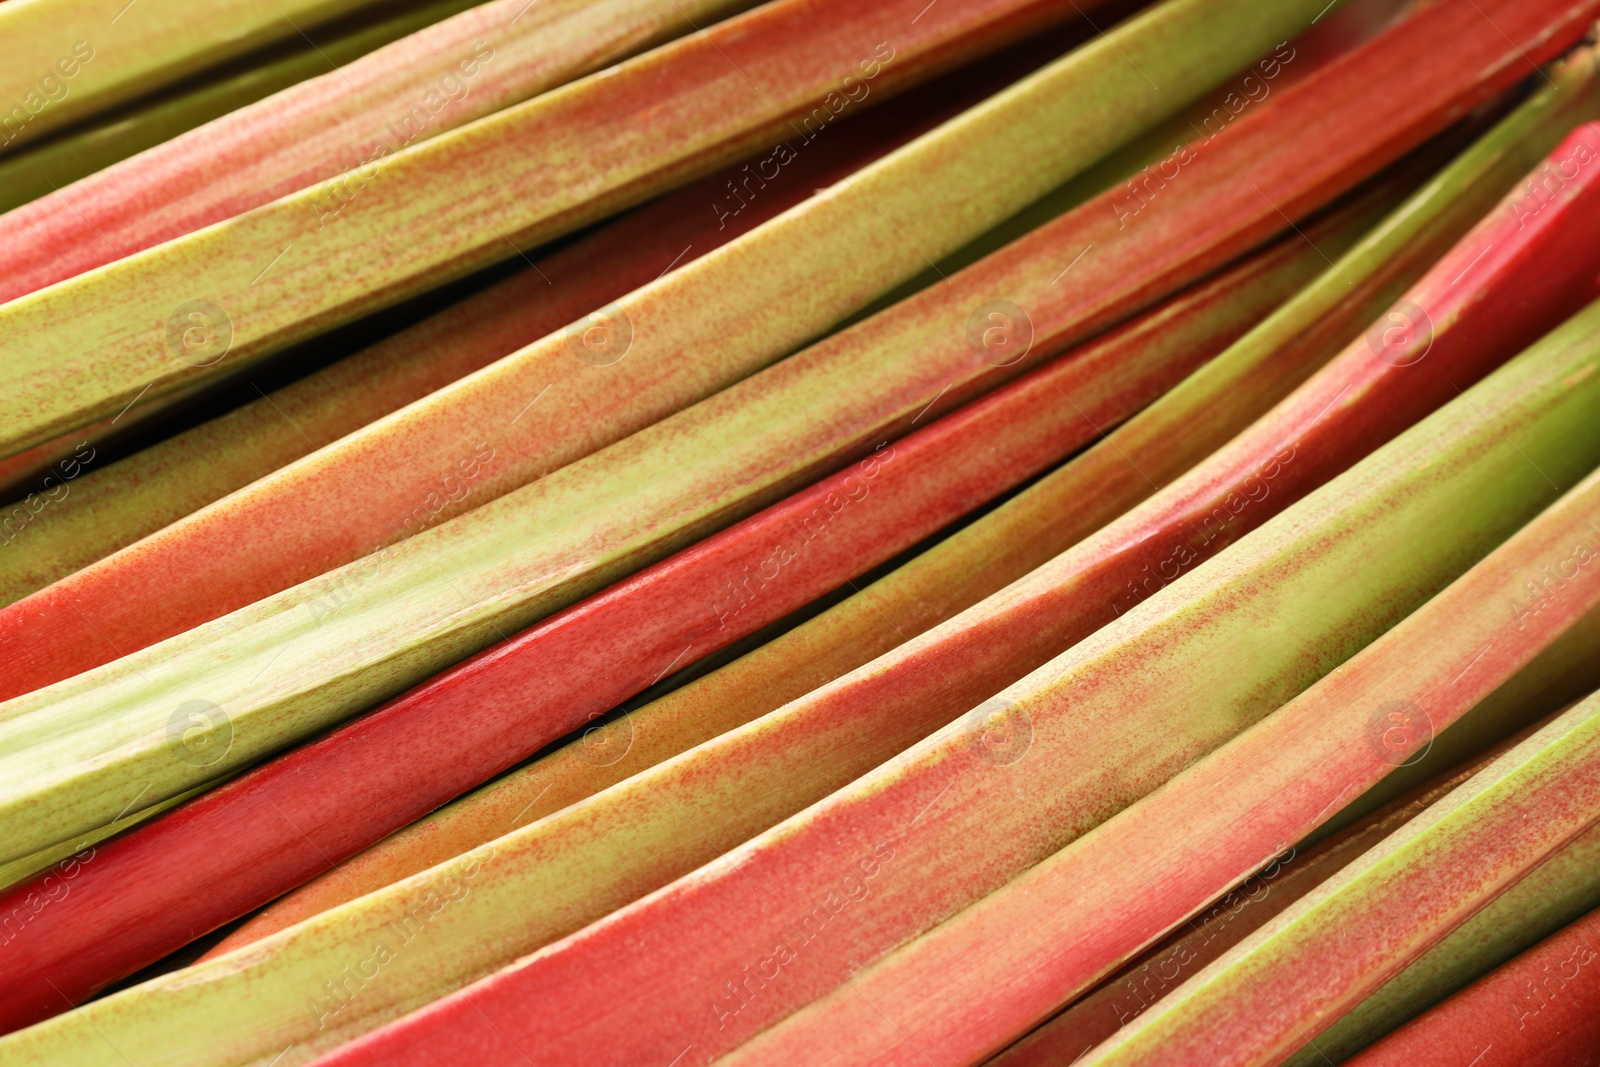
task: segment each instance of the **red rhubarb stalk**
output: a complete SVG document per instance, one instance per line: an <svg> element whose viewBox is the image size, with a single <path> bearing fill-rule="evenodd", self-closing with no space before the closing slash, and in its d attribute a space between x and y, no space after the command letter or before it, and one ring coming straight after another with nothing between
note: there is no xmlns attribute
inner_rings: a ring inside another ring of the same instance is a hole
<svg viewBox="0 0 1600 1067"><path fill-rule="evenodd" d="M558 1057L580 1047L619 1059L677 1054L692 1042L699 1063L834 987L851 971L979 898L1154 787L1197 752L1226 741L1246 714L1263 715L1339 661L1301 653L1301 640L1349 654L1452 578L1474 557L1463 545L1448 554L1436 540L1423 567L1445 569L1366 591L1367 601L1295 620L1297 640L1265 641L1242 590L1260 579L1223 565L1185 596L1164 596L1149 610L1137 608L1139 565L1187 548L1195 561L1209 542L1228 541L1282 505L1475 378L1519 343L1518 331L1536 334L1596 284L1594 267L1574 267L1577 248L1599 255L1600 181L1589 181L1535 225L1493 215L1412 291L1436 322L1426 360L1408 362L1427 338L1393 348L1361 342L1218 455L1135 512L1005 591L877 661L768 717L793 725L791 767L769 769L781 779L798 775L802 747L834 754L861 741L822 743L825 731L872 721L879 733L867 757L969 709L1121 610L1129 619L1067 655L1091 675L1071 697L1045 690L1026 701L1034 724L1025 735L1009 720L988 731L989 705L974 710L976 736L1032 736L1029 758L1005 768L1011 779L1003 790L974 769L971 738L956 723L887 767L732 853L728 859L614 915L490 982L450 1010L423 1014L362 1053L375 1056L464 1047L477 1040L452 1020L491 1003L517 1045ZM796 900L821 901L888 834L911 871L939 869L940 879L880 880L870 897L853 901L839 929L803 950L756 999L715 1002L722 984L769 956ZM1537 378L1542 403L1579 404L1548 380L1560 370L1576 387L1593 373L1572 353L1600 311L1503 373L1477 403L1511 404L1523 376ZM1380 577L1376 521L1351 511L1317 560L1330 569L1342 551L1368 559L1366 573L1341 577L1346 596ZM1138 698L1120 690L1179 635L1195 662L1161 674L1169 683ZM1516 450L1458 401L1428 425L1450 428L1466 455L1492 437L1512 456ZM1493 511L1451 531L1486 549L1517 524L1514 515ZM1239 642L1252 643L1252 671L1202 669L1203 651ZM1093 700L1111 717L1099 745L1054 724L1059 717L1094 722ZM1217 709L1177 737L1160 731L1170 705ZM621 1027L613 1017L624 985L652 1005L650 1014ZM1569 407L1540 421L1540 447L1553 448L1551 433L1578 434ZM1101 750L1128 730L1151 741L1138 755ZM653 971L647 959L682 959L680 937L700 945L683 967ZM1552 458L1573 475L1593 464L1581 448ZM507 1021L504 1007L534 994L540 1011ZM1552 492L1500 469L1501 490ZM1331 507L1332 487L1296 511ZM1223 602L1241 617L1237 625L1217 625ZM926 808L937 812L917 833L905 830ZM1274 525L1283 539L1298 529L1287 515ZM761 723L763 743L775 744L778 725ZM612 953L618 938L634 946L627 960ZM1277 542L1256 538L1251 560ZM1234 881L1270 856L1231 872ZM1109 782L1101 758L1120 767ZM1511 334L1494 332L1527 314ZM732 747L746 730L721 739Z"/></svg>
<svg viewBox="0 0 1600 1067"><path fill-rule="evenodd" d="M0 1029L15 1029L79 999L266 902L507 768L660 679L761 628L929 536L967 511L1037 473L1142 406L1230 342L1308 278L1323 261L1299 238L1285 241L1130 325L876 452L869 458L475 657L317 742L268 764L97 850L69 900L33 921L0 952L0 982L13 992L0 1012ZM0 915L36 895L43 883L37 878L0 897ZM1318 234L1335 246L1352 238L1349 219ZM225 826L233 846L216 850L215 835Z"/></svg>

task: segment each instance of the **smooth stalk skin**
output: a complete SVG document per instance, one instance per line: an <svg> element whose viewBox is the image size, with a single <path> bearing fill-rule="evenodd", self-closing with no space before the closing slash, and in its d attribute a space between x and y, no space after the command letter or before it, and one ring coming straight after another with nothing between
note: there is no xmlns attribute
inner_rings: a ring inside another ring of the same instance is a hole
<svg viewBox="0 0 1600 1067"><path fill-rule="evenodd" d="M247 57L244 68L219 72L192 86L180 86L147 100L141 100L43 142L0 155L0 212L5 212L50 193L81 178L271 94L324 73L330 64L341 65L470 7L473 0L437 0L431 3L410 4L376 21L361 19L309 29L305 39L296 34L266 55Z"/></svg>
<svg viewBox="0 0 1600 1067"><path fill-rule="evenodd" d="M894 680L896 659L922 650L950 674L985 646L939 642L983 605L812 695L614 788L638 793L630 811L607 818L613 847L665 852L670 835L643 823L648 810L682 837L753 818L756 805L803 778L834 794L673 883L454 995L333 1053L327 1063L509 1062L525 1055L547 1062L706 1062L832 989L884 954L1005 883L1143 796L1197 757L1282 704L1427 599L1523 523L1600 459L1600 428L1590 417L1600 389L1599 305L1579 321L1408 431L1217 558L1124 615L990 701L915 744L916 734L950 718L925 689L862 685L865 678ZM842 753L888 763L856 780ZM1231 873L1235 882L1284 847L1281 842ZM496 849L533 837L531 826L496 843ZM271 939L206 966L265 950ZM579 820L583 804L546 822ZM963 672L943 683L971 689Z"/></svg>
<svg viewBox="0 0 1600 1067"><path fill-rule="evenodd" d="M1321 257L1298 238L1277 246L1122 330L987 396L835 475L487 651L304 749L272 761L174 815L100 848L67 904L42 914L0 952L0 984L8 989L0 1029L27 1025L170 953L194 937L248 912L493 776L683 666L747 636L915 544L984 502L1031 477L1137 410L1235 338L1314 272ZM43 884L35 880L0 898L0 915L22 906ZM231 848L215 848L218 833L228 834Z"/></svg>
<svg viewBox="0 0 1600 1067"><path fill-rule="evenodd" d="M1323 263L1317 251L1295 235L1129 325L873 454L869 459L442 674L381 710L246 775L170 816L96 849L54 911L29 908L59 872L18 887L0 900L0 916L21 909L29 921L0 951L0 982L8 991L0 1028L23 1026L174 950L196 935L252 909L600 714L662 675L754 631L910 545L1095 436L1097 425L1118 421L1246 329ZM1356 228L1348 217L1311 231L1336 246ZM613 734L589 740L588 759L606 763ZM509 958L501 957L466 974L474 978ZM226 833L234 846L217 850L216 834Z"/></svg>
<svg viewBox="0 0 1600 1067"><path fill-rule="evenodd" d="M1351 1067L1441 1067L1472 1063L1485 1067L1591 1067L1600 1062L1600 981L1596 980L1593 966L1600 957L1600 912L1590 912L1346 1063Z"/></svg>
<svg viewBox="0 0 1600 1067"><path fill-rule="evenodd" d="M0 150L12 150L40 136L272 42L296 36L301 28L316 26L350 12L374 6L371 0L217 0L207 5L202 19L187 0L145 0L135 13L116 0L32 0L0 6L0 39L7 42L6 68L0 72Z"/></svg>
<svg viewBox="0 0 1600 1067"><path fill-rule="evenodd" d="M1598 694L1567 712L1268 924L1082 1061L1085 1067L1138 1063L1231 1065L1275 1063L1314 1038L1331 1020L1444 937L1600 818L1600 698Z"/></svg>
<svg viewBox="0 0 1600 1067"><path fill-rule="evenodd" d="M216 1056L276 1054L286 1044L328 1046L411 1006L427 1003L499 956L505 961L624 905L853 779L935 726L919 709L809 709L801 701L479 849L215 960L139 986L2 1040L0 1053L22 1063L110 1062L109 1045L139 1048L173 1034L212 1034L207 1019L227 1019L232 1042ZM1392 621L1351 607L1331 634L1327 604L1336 592L1354 603L1407 601L1464 566L1476 547L1515 527L1550 485L1529 475L1523 455L1561 479L1575 462L1561 450L1579 442L1600 456L1600 432L1584 421L1600 385L1571 389L1577 357L1561 349L1545 353L1418 428L1367 468L1284 517L1273 573L1243 564L1213 581L1223 592L1200 593L1183 634L1141 632L1121 650L1183 655L1176 677L1196 676L1173 700L1183 706L1217 699L1231 708L1246 689L1270 712L1276 690L1293 690L1321 670L1301 641L1359 640ZM607 1036L583 1014L565 1015L577 1056L556 1037L549 1045L513 1040L552 1062L649 1062L649 1056L615 1044L662 1027L657 1015L684 996L710 1017L721 978L696 997L698 960L722 970L728 956L743 958L741 941L767 940L740 923L752 917L721 913L729 924L720 930L702 922L678 931L695 951L659 957L650 937L606 959L651 1011L631 1014L627 1030ZM974 833L939 842L952 854L890 879L887 864L909 859L909 832L885 838L885 826L867 828L864 869L857 862L863 835L838 822L825 830L850 859L819 871L802 863L783 868L776 882L749 846L734 853L773 907L799 922L807 903L824 902L858 869L869 877L870 896L846 885L853 909L824 919L841 923L892 888L890 907L909 906L905 893L935 892L956 865L955 852L985 847ZM892 831L920 815L948 826L967 803L991 820L1023 794L992 776L1039 764L1037 757L1003 768L980 760L981 716L954 758L981 787L950 806L907 812ZM1240 603L1239 588L1263 582L1282 606L1319 596L1318 611L1277 626L1278 656L1262 638L1257 600ZM594 989L586 1010L606 1013L607 974L585 974L582 982L542 990L554 1010ZM420 1016L359 1053L361 1057L399 1056L403 1039L443 1016ZM1148 689L1126 676L1105 699L1120 722ZM1463 499L1491 502L1477 530L1439 521L1460 511ZM1242 649L1253 669L1272 664L1273 678L1218 663L1220 649ZM485 1004L498 1026L518 1032L539 1021ZM502 994L545 955L474 990ZM1417 469L1417 441L1437 441L1442 456L1429 471ZM589 934L675 894L666 890L589 928ZM668 1022L670 1058L709 1034L686 1035ZM778 915L754 918L775 937L788 937ZM817 959L830 942L824 930L799 960ZM1409 534L1436 527L1449 531L1420 546ZM792 822L766 836L768 841L800 837ZM1478 410L1515 433L1508 441L1477 415ZM637 974L664 959L677 962L652 977ZM448 1047L435 1062L458 1062L460 1048ZM1001 842L1020 829L1000 816ZM1320 582L1305 581L1307 551ZM1342 551L1313 550L1340 536ZM503 1048L473 1051L497 1061ZM850 789L873 788L880 773Z"/></svg>
<svg viewBox="0 0 1600 1067"><path fill-rule="evenodd" d="M0 304L250 210L362 166L381 144L392 152L443 134L752 5L752 0L543 0L490 0L330 71L326 62L311 78L236 110L0 217Z"/></svg>
<svg viewBox="0 0 1600 1067"><path fill-rule="evenodd" d="M819 125L872 92L889 93L1070 16L1071 9L1049 0L960 0L919 12L911 0L862 5L839 0L777 0L418 144L393 135L350 162L344 173L0 306L5 361L0 366L0 453L8 454L117 412L145 392L150 400L224 372L591 223L747 155L809 119ZM485 66L483 49L450 59L461 76Z"/></svg>
<svg viewBox="0 0 1600 1067"><path fill-rule="evenodd" d="M268 907L206 954L213 957L476 847L507 831L559 810L656 763L765 714L844 674L999 590L1145 499L1258 417L1387 307L1560 139L1573 122L1596 112L1595 52L1585 49L1551 72L1556 85L1539 92L1419 191L1315 281L1219 357L1063 468L854 596L730 664L627 715L626 752L598 764L582 745L571 745L477 791L379 843ZM1336 256L1326 238L1310 230L1312 244Z"/></svg>
<svg viewBox="0 0 1600 1067"><path fill-rule="evenodd" d="M885 105L827 129L735 216L719 219L713 209L744 174L739 164L656 201L544 257L516 274L338 363L208 422L61 485L54 500L44 492L10 510L16 533L0 522L0 604L9 604L506 355L703 256L854 171L1004 85L1001 66L989 61L919 88ZM438 485L437 472L429 472L449 513L482 499L465 484ZM995 57L1011 68L1030 59L1012 50ZM86 666L115 657L101 641ZM16 695L13 684L0 684L0 697Z"/></svg>
<svg viewBox="0 0 1600 1067"><path fill-rule="evenodd" d="M726 1059L728 1064L839 1063L976 1063L1003 1047L1309 834L1346 802L1361 794L1520 671L1600 603L1600 474L1594 474L1404 621L1287 705L1109 821L760 1036ZM1529 618L1507 607L1530 579L1571 556L1577 545L1592 564L1559 589L1560 600ZM1418 462L1415 434L1411 451L1392 449L1389 463ZM818 1033L848 1034L818 1053ZM1073 682L1051 678L1044 686L1066 694ZM1586 337L1591 362L1599 356L1592 325ZM1179 720L1169 727L1177 734L1200 732Z"/></svg>
<svg viewBox="0 0 1600 1067"><path fill-rule="evenodd" d="M548 338L263 480L11 610L0 612L0 695L30 691L171 636L403 539L416 524L415 510L432 523L518 487L679 411L792 351L883 291L1040 196L1148 124L1156 121L1316 16L1309 1L1272 6L1269 18L1256 18L1260 0L1170 0L968 112L691 266L623 298L607 317ZM473 480L473 499L460 503L441 496L439 482L484 443L488 426L502 461ZM704 208L720 220L737 211L759 174ZM1025 133L1031 150L1005 169L992 167ZM1096 323L1119 313L1114 298L1088 310ZM619 361L603 348L609 326L625 351ZM779 160L808 150L809 125ZM979 291L964 301L963 321L990 295ZM1061 273L1053 254L1037 270ZM1156 94L1144 76L1160 78L1167 91ZM595 354L572 339L597 341Z"/></svg>
<svg viewBox="0 0 1600 1067"><path fill-rule="evenodd" d="M1090 203L934 287L799 353L688 409L463 516L187 633L0 707L0 861L35 851L103 824L135 798L151 804L198 783L199 771L179 756L186 721L225 725L226 751L207 774L231 771L367 708L562 607L868 452L873 445L1008 379L1215 268L1339 193L1437 129L1450 115L1521 72L1507 59L1519 46L1448 4L1431 9L1234 123L1190 163L1185 181L1141 226L1125 228L1105 199ZM996 292L1029 309L1033 346L1021 354L1021 335L992 328ZM1432 49L1441 65L1389 64L1387 58L1459 23L1450 50ZM502 424L480 423L481 448L463 457L463 474L481 469ZM1076 265L1062 253L1084 238L1100 248ZM1397 93L1408 106L1386 106L1376 122L1368 99ZM813 216L800 208L769 225ZM737 256L736 241L706 259ZM1005 106L1010 90L981 108ZM1056 284L1070 266L1074 285Z"/></svg>
<svg viewBox="0 0 1600 1067"><path fill-rule="evenodd" d="M988 1067L1053 1067L1073 1060L1113 1034L1194 973L1457 787L1510 747L1509 742L1443 774L1332 837L1308 848L1304 841L1288 849L1185 922L1158 946L1149 950L1011 1046L985 1062Z"/></svg>

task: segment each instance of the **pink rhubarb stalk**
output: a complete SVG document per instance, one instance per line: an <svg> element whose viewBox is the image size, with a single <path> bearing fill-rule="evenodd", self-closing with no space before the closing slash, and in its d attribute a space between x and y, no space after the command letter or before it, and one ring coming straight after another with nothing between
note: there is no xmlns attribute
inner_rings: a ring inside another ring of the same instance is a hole
<svg viewBox="0 0 1600 1067"><path fill-rule="evenodd" d="M0 952L0 980L11 992L0 1012L0 1031L25 1025L171 952L196 936L259 906L496 774L661 678L757 630L920 541L983 502L1030 477L1135 411L1229 343L1315 272L1321 257L1298 238L1283 241L1156 312L942 419L835 475L426 682L388 705L98 849L67 902L38 916ZM0 896L0 915L38 894L46 874ZM1318 234L1335 242L1350 238L1347 220ZM214 840L225 826L231 846L217 850Z"/></svg>
<svg viewBox="0 0 1600 1067"><path fill-rule="evenodd" d="M1141 716L1089 746L1076 731L1051 732L1057 716L1093 717L1082 697L1044 691L1032 697L1031 757L1008 769L1017 782L999 793L990 778L972 771L971 740L957 724L818 807L733 852L728 859L613 916L489 982L451 1009L425 1014L364 1047L363 1057L467 1047L506 1050L497 1040L481 1046L457 1013L491 1005L517 1046L558 1057L579 1046L618 1059L677 1054L693 1043L692 1062L702 1062L837 984L846 974L983 895L1158 784L1196 750L1226 742L1248 707L1262 715L1336 663L1283 651L1287 659L1272 683L1196 669L1177 672L1158 697L1143 690ZM1098 679L1081 682L1115 717L1130 718L1132 697L1112 686L1177 639L1198 646L1246 636L1213 624L1221 603L1183 609L1184 598L1163 597L1156 615L1139 608L1142 563L1155 575L1170 553L1188 551L1183 570L1316 484L1470 381L1593 291L1596 271L1570 258L1581 248L1596 256L1600 182L1589 181L1563 202L1568 217L1518 229L1521 220L1492 216L1413 291L1436 322L1427 359L1409 362L1427 337L1393 348L1361 342L1218 455L1139 509L1020 582L924 636L769 717L790 727L791 761L855 746L879 759L979 702L1122 611L1129 618L1111 631L1129 646L1097 659L1107 635L1068 654ZM752 1001L716 1002L721 983L769 956L794 900L823 901L884 835L900 838L910 870L940 870L941 878L881 881L869 899L852 901L846 923L804 952ZM1434 579L1368 591L1379 602L1297 621L1296 630L1335 648L1394 619L1460 572L1444 570ZM1232 708L1203 718L1190 735L1156 742L1166 700ZM1516 391L1519 376L1575 363L1574 386L1592 374L1568 350L1546 343L1541 360L1525 361L1496 389ZM1250 577L1225 567L1191 593L1230 603ZM1137 761L1102 749L1127 729L1153 739ZM1489 427L1463 425L1460 402L1436 418L1481 449ZM825 744L826 731L850 723L855 738L870 720L878 732L870 749L858 741ZM652 1005L648 1015L618 1026L622 986ZM1371 521L1363 531L1332 540L1375 560ZM1498 512L1452 532L1477 537L1516 518ZM541 1011L509 1022L503 1011L536 989ZM988 706L975 710L974 733L1006 741L1010 720L986 730ZM936 806L939 814L913 835L905 827ZM685 959L690 975L645 961ZM1113 782L1094 763L1099 756L1120 765ZM760 743L776 745L781 727L766 722ZM1571 430L1570 409L1543 422ZM634 945L627 960L612 952L617 938ZM701 945L690 958L676 948L681 937ZM1575 437L1569 464L1589 464ZM1553 401L1549 381L1539 376L1542 404ZM1148 634L1130 630L1134 619L1151 620ZM1049 797L1047 813L1022 800ZM765 884L787 886L780 896L763 895ZM720 740L734 748L750 730ZM803 772L768 768L781 780Z"/></svg>

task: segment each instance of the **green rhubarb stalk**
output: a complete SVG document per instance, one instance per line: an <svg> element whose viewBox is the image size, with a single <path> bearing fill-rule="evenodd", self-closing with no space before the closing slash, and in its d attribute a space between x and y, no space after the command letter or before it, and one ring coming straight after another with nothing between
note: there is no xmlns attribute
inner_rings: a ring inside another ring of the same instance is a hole
<svg viewBox="0 0 1600 1067"><path fill-rule="evenodd" d="M1246 940L1083 1060L1083 1067L1199 1063L1221 1067L1279 1063L1287 1054L1315 1041L1322 1029L1462 925L1600 819L1600 693L1567 712Z"/></svg>
<svg viewBox="0 0 1600 1067"><path fill-rule="evenodd" d="M135 103L52 138L0 156L0 212L8 211L217 117L328 70L329 64L340 65L466 8L480 0L436 0L333 35L334 26L283 42L284 46L242 70L219 72L197 85L177 87L169 93Z"/></svg>
<svg viewBox="0 0 1600 1067"><path fill-rule="evenodd" d="M372 0L275 0L267 5L251 0L216 0L206 6L203 18L196 17L194 5L184 0L142 0L137 7L122 0L34 0L0 6L0 40L7 41L7 60L0 74L0 150L10 149L145 93L222 63L265 44L297 37L301 31L372 4Z"/></svg>
<svg viewBox="0 0 1600 1067"><path fill-rule="evenodd" d="M967 56L1068 16L1069 9L1023 0L975 0L920 9L910 0L863 6L836 0L780 0L409 148L385 141L344 174L0 307L5 359L0 374L0 453L8 454L110 415L141 396L150 399L217 374L580 227L748 153L823 108L829 117L873 91L889 92ZM1093 118L1073 124L1105 131L1079 148L1088 163L1137 130ZM1096 88L1121 100L1130 75L1103 71L1116 82ZM1296 2L1283 21L1295 29L1309 20ZM1024 188L1046 176L1031 166L1015 181ZM1162 96L1153 108L1161 116L1185 101ZM968 219L997 207L961 204ZM889 229L882 216L869 229ZM896 204L879 208L897 219Z"/></svg>
<svg viewBox="0 0 1600 1067"><path fill-rule="evenodd" d="M141 788L152 802L197 784L199 770L174 756L164 731L189 701L205 701L207 721L227 720L228 743L212 772L242 765L375 702L776 497L917 421L992 386L1251 246L1284 224L1272 198L1304 212L1339 192L1443 122L1460 101L1492 91L1480 57L1509 48L1501 37L1470 29L1435 68L1340 77L1365 92L1384 93L1407 81L1408 106L1373 124L1359 92L1344 95L1336 111L1315 99L1319 123L1339 125L1361 110L1362 120L1331 154L1319 142L1325 127L1302 121L1313 95L1291 110L1263 108L1257 121L1233 126L1191 165L1170 209L1126 229L1103 203L1092 203L936 287L538 482L366 558L116 662L0 706L0 847L10 859L91 829L125 807ZM1034 308L1035 345L1026 357L999 368L975 354L967 323L999 293ZM822 206L859 198L865 178L849 181L767 225L816 227L830 214ZM496 444L538 396L510 396L504 421L482 421L471 431ZM1104 251L1077 265L1074 286L1055 285L1063 270L1062 241L1098 242ZM993 116L1026 99L1038 76L977 109ZM748 268L738 242L707 258ZM1277 163L1252 186L1238 175L1269 157ZM665 295L694 284L674 274L652 288ZM705 320L704 307L662 300L679 315ZM552 354L586 370L558 336ZM480 387L489 369L444 391ZM890 172L897 152L866 173ZM1168 239L1174 226L1191 236L1182 244ZM1060 76L1060 64L1041 73L1046 84ZM351 475L375 481L382 468ZM1316 166L1301 165L1313 143ZM1216 6L1190 0L1192 12ZM1407 47L1404 34L1384 46Z"/></svg>

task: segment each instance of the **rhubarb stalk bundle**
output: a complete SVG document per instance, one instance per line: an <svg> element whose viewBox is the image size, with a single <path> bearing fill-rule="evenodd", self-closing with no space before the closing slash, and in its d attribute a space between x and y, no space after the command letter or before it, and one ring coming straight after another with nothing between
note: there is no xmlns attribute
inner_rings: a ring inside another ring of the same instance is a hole
<svg viewBox="0 0 1600 1067"><path fill-rule="evenodd" d="M257 916L211 952L216 955L485 843L515 824L539 819L683 750L760 716L893 648L1024 575L1154 492L1258 416L1387 306L1558 140L1573 122L1595 114L1595 53L1585 49L1553 73L1555 85L1539 93L1420 191L1316 281L1226 353L1057 472L866 589L730 665L499 781L380 843ZM1331 246L1313 230L1310 243L1327 252ZM591 747L611 745L606 759L597 759Z"/></svg>
<svg viewBox="0 0 1600 1067"><path fill-rule="evenodd" d="M197 933L241 915L471 788L648 686L654 680L746 636L912 545L1084 443L1105 423L1120 421L1247 327L1316 269L1318 253L1298 238L1277 245L1159 311L890 445L857 464L497 646L319 741L242 777L193 805L102 848L68 904L40 917L0 956L0 981L16 991L0 1020L13 1026L68 996L75 999L177 948ZM1365 221L1358 214L1310 231L1336 247ZM236 844L227 851L213 849L214 833L225 825ZM29 882L0 900L25 901L39 886ZM203 906L177 906L208 885ZM444 720L455 742L441 745L437 725Z"/></svg>
<svg viewBox="0 0 1600 1067"><path fill-rule="evenodd" d="M488 981L454 1007L437 1006L362 1053L380 1056L473 1042L454 1013L520 999L537 988L541 1011L497 1020L523 1048L533 1043L559 1058L569 1041L623 1060L694 1042L696 1058L709 1057L843 980L843 975L964 906L1148 791L1199 750L1225 742L1251 708L1262 716L1386 628L1519 524L1515 510L1544 504L1562 479L1573 482L1597 460L1583 423L1600 307L1582 317L1277 520L1224 557L1133 609L1055 662L875 772L705 868ZM1008 617L990 604L1028 605L1020 590L1048 591L1086 557L1075 550L998 596L817 693L634 780L659 796L663 778L680 775L679 795L656 817L667 827L674 812L721 812L739 795L750 810L755 752L761 751L775 782L822 771L820 753L887 757L950 715L946 699L982 702L996 672L977 669L1044 616L1037 610ZM784 980L748 1002L716 1000L725 973L770 956L792 901L828 898L834 873L881 854L880 844L909 861L912 878L878 880L867 898L853 900L838 926L783 967ZM1291 436L1268 422L1272 451L1247 434L1216 458L1219 471L1242 455L1278 461L1258 476L1276 492L1293 461L1281 455L1286 436L1302 459L1319 454L1310 431ZM681 936L703 946L672 973L669 988L642 967ZM650 1017L612 1026L613 983L626 983L653 1004ZM692 758L747 745L718 795ZM1088 558L1128 536L1120 522L1081 546ZM1401 529L1431 530L1433 535L1409 554L1388 541ZM1425 442L1437 457L1423 473L1405 456ZM1284 404L1290 412L1312 399L1326 374ZM608 950L619 937L635 946L637 967ZM1129 730L1141 738L1137 760L1115 742ZM637 802L625 822L631 835L647 835ZM1158 661L1163 685L1153 693L1142 671ZM1465 500L1496 499L1461 522ZM1171 507L1160 496L1128 517ZM1248 672L1224 648L1250 651ZM1054 730L1052 723L1068 713L1079 728ZM1099 715L1121 726L1093 733ZM1211 460L1192 479L1210 485ZM1017 798L1047 798L1044 812ZM763 884L786 886L781 895L763 895ZM923 869L943 872L937 881L914 876ZM826 787L849 781L849 764ZM1395 369L1367 352L1365 362Z"/></svg>
<svg viewBox="0 0 1600 1067"><path fill-rule="evenodd" d="M1594 522L1600 495L1600 474L1593 475L1422 608L1287 706L1127 810L985 899L741 1049L733 1062L790 1063L805 1048L804 1062L895 1063L916 1061L916 1049L938 1049L936 1063L972 1063L1018 1036L1030 1025L1287 848L1472 708L1600 604L1600 569L1569 586L1562 601L1526 624L1503 606L1543 564L1600 540ZM818 1030L853 1035L822 1061L816 1054ZM965 961L952 978L952 960Z"/></svg>
<svg viewBox="0 0 1600 1067"><path fill-rule="evenodd" d="M729 168L657 201L533 262L528 268L350 357L210 422L169 438L105 468L92 471L22 504L25 519L0 554L0 603L9 603L99 559L471 372L532 343L635 289L690 263L757 226L998 88L995 69L988 63L948 76L857 117L826 128L736 213L719 218L713 210L749 164ZM483 500L483 487L453 478L443 485L436 471L426 470L407 486L414 497L427 497L430 524ZM236 559L256 558L263 533L258 528L233 550ZM297 483L274 483L278 494L300 496L300 521L311 523ZM219 529L214 515L204 527L215 544L233 538L234 526ZM49 534L24 537L36 506ZM1014 50L996 57L1009 68L1020 59ZM385 516L373 509L366 516L375 531ZM129 650L113 623L102 618L124 650ZM292 581L295 573L279 568L278 582ZM333 565L337 557L325 556L316 565ZM213 600L214 612L229 605Z"/></svg>
<svg viewBox="0 0 1600 1067"><path fill-rule="evenodd" d="M380 145L388 155L500 110L750 5L752 0L546 0L531 6L524 0L490 0L329 72L326 60L313 76L0 217L0 302L8 301L369 164ZM127 210L132 197L141 209Z"/></svg>
<svg viewBox="0 0 1600 1067"><path fill-rule="evenodd" d="M864 453L924 413L936 414L1010 377L1245 249L1282 226L1285 211L1302 214L1436 129L1454 109L1496 86L1480 60L1518 47L1449 4L1430 8L1223 131L1141 226L1124 227L1102 197L930 289L668 419L517 491L340 570L78 677L0 706L0 743L8 753L29 750L7 774L0 815L10 859L107 822L139 795L151 803L196 784L202 772L172 755L166 726L185 701L204 700L227 720L229 747L207 775L229 770L376 702L562 606ZM989 349L966 336L974 313L991 314L996 291L1031 309L1032 347ZM1442 69L1389 64L1380 78L1354 60L1404 49L1459 18L1464 24ZM1497 328L1513 334L1569 296L1576 281L1555 285ZM1062 244L1084 237L1105 247L1076 266L1073 286L1062 285ZM1374 122L1363 93L1386 95L1402 85L1407 105ZM1315 90L1330 83L1355 89L1331 108ZM1330 128L1341 129L1338 153L1325 149ZM1174 228L1189 235L1181 244L1168 239ZM738 241L707 259L733 255Z"/></svg>

